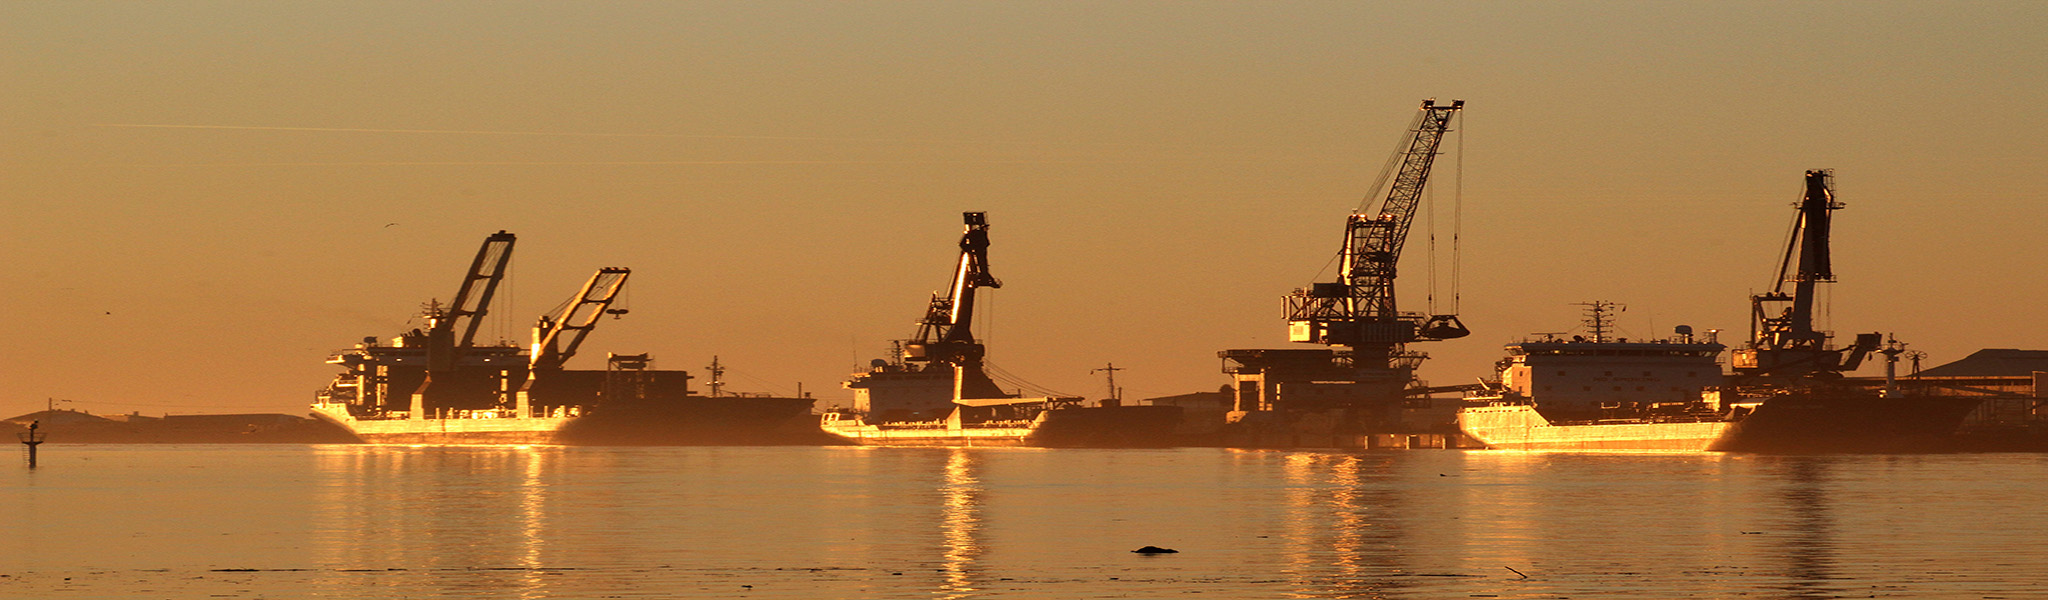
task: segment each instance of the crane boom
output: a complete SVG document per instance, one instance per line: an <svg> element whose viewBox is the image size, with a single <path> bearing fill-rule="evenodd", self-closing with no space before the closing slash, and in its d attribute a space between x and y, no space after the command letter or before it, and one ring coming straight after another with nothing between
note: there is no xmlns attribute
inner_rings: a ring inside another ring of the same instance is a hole
<svg viewBox="0 0 2048 600"><path fill-rule="evenodd" d="M1795 219L1795 235L1789 240L1772 291L1752 296L1752 335L1749 344L1733 353L1731 365L1740 375L1771 378L1836 377L1842 370L1852 370L1883 341L1878 333L1859 333L1854 344L1845 349L1829 349L1829 333L1815 328L1813 311L1817 296L1817 284L1833 282L1830 245L1832 212L1846 206L1833 198L1831 169L1806 170L1804 190ZM1784 306L1773 315L1775 305Z"/></svg>
<svg viewBox="0 0 2048 600"><path fill-rule="evenodd" d="M604 314L623 314L609 309L621 292L630 274L630 269L606 267L598 270L577 295L557 310L540 317L534 328L530 364L534 371L560 369L566 361L573 357L580 345Z"/></svg>
<svg viewBox="0 0 2048 600"><path fill-rule="evenodd" d="M956 368L956 388L960 398L1001 398L1001 392L983 370L981 362L986 350L972 334L972 321L977 288L1001 288L1001 282L989 273L987 250L990 244L986 214L982 212L964 212L964 232L959 244L961 252L951 286L944 296L934 294L916 335L904 347L904 360L950 364Z"/></svg>
<svg viewBox="0 0 2048 600"><path fill-rule="evenodd" d="M445 311L431 316L432 324L429 330L429 369L435 371L444 371L454 366L459 351L473 346L474 338L488 309L498 285L505 275L516 239L514 235L502 230L487 237L474 258L452 303ZM454 336L458 325L462 330L460 337Z"/></svg>
<svg viewBox="0 0 2048 600"><path fill-rule="evenodd" d="M1367 354L1399 353L1398 345L1411 341L1449 339L1470 334L1453 315L1428 316L1399 313L1395 300L1395 283L1400 256L1440 146L1453 117L1462 109L1463 100L1440 106L1426 99L1412 125L1409 141L1395 156L1399 169L1376 213L1355 212L1348 218L1338 280L1297 290L1286 298L1292 341L1348 346Z"/></svg>

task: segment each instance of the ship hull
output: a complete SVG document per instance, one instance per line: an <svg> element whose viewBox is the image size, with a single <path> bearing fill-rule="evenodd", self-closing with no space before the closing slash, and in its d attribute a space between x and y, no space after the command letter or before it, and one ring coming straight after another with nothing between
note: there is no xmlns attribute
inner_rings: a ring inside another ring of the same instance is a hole
<svg viewBox="0 0 2048 600"><path fill-rule="evenodd" d="M820 432L809 412L814 400L806 398L706 397L695 396L674 400L598 408L577 416L499 417L480 411L471 414L485 418L355 418L340 405L314 405L313 415L345 428L365 443L425 445L618 445L637 446L686 445L771 445L832 443L833 439Z"/></svg>
<svg viewBox="0 0 2048 600"><path fill-rule="evenodd" d="M1728 433L1733 423L1720 421L1675 423L1634 423L1552 424L1532 407L1524 405L1465 408L1459 412L1458 419L1460 429L1468 436L1492 449L1546 451L1650 451L1695 452L1708 450Z"/></svg>
<svg viewBox="0 0 2048 600"><path fill-rule="evenodd" d="M945 421L870 424L857 420L826 420L822 427L826 433L853 444L883 446L945 446L960 447L1005 446L1089 448L1163 448L1177 445L1175 432L1180 420L1180 407L1162 406L1123 406L1047 410L1027 424L980 425L968 424L949 424Z"/></svg>
<svg viewBox="0 0 2048 600"><path fill-rule="evenodd" d="M1793 394L1771 398L1731 428L1731 432L1710 449L1729 452L1796 453L1862 452L1869 453L1953 451L1956 432L1965 416L1982 400L1978 398L1935 396L1914 396L1886 398L1860 394Z"/></svg>
<svg viewBox="0 0 2048 600"><path fill-rule="evenodd" d="M1548 451L1637 451L1781 453L1862 453L1933 452L1953 450L1955 429L1977 402L1966 398L1942 397L1882 398L1858 395L1789 395L1769 399L1741 420L1675 422L1617 421L1580 424L1553 424L1528 404L1466 408L1459 413L1460 430L1492 449Z"/></svg>

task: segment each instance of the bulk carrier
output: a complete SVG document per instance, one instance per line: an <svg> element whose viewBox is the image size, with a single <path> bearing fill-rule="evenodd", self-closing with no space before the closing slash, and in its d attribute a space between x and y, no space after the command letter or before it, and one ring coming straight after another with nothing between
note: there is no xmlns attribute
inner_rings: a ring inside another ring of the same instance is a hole
<svg viewBox="0 0 2048 600"><path fill-rule="evenodd" d="M899 345L890 360L876 359L868 371L854 374L844 386L856 392L853 409L828 411L822 418L822 430L849 442L864 445L1005 446L1074 447L1161 447L1173 445L1182 410L1172 406L1125 406L1113 399L1088 407L1084 398L1059 396L1029 397L1003 392L984 369L985 346L976 340L971 329L976 289L1002 286L988 271L988 228L985 213L964 212L965 231L959 245L962 253L949 292L934 294L914 339Z"/></svg>
<svg viewBox="0 0 2048 600"><path fill-rule="evenodd" d="M1753 296L1751 339L1732 353L1731 375L1723 375L1715 332L1696 340L1690 328L1680 327L1673 338L1635 342L1609 338L1611 303L1587 303L1591 337L1549 338L1510 344L1492 394L1476 398L1487 405L1464 408L1457 414L1461 431L1490 448L1525 450L1638 450L1766 452L1909 452L1947 449L1959 424L1981 399L1903 393L1892 376L1903 345L1876 333L1861 333L1848 348L1833 347L1830 333L1814 329L1815 284L1834 281L1829 246L1831 212L1843 207L1832 196L1830 170L1808 170L1796 224L1773 291ZM1887 382L1883 390L1844 383L1842 373L1854 370L1875 351L1886 356Z"/></svg>
<svg viewBox="0 0 2048 600"><path fill-rule="evenodd" d="M424 325L383 342L372 336L326 361L346 369L316 395L311 414L345 428L369 443L444 444L682 445L812 443L827 441L811 416L812 399L729 395L694 395L689 390L689 372L653 369L649 355L608 355L605 370L572 370L564 367L603 316L622 317L627 311L614 305L631 273L627 268L601 268L576 296L538 320L530 347L476 343L476 334L510 262L515 236L502 230L485 239L451 304L428 301L420 317Z"/></svg>

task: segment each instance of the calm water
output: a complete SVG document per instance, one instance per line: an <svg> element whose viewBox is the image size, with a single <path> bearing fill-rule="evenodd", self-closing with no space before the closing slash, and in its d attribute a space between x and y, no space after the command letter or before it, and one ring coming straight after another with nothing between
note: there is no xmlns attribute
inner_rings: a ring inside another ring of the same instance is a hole
<svg viewBox="0 0 2048 600"><path fill-rule="evenodd" d="M1326 453L1197 449L1146 451L842 448L574 448L309 446L50 446L33 473L12 460L0 467L0 598L668 598L1243 598L2048 597L2048 514L2041 508L2048 455L1773 457L1706 455L1590 455L1439 451ZM1147 544L1179 549L1180 554L1145 556L1128 552Z"/></svg>

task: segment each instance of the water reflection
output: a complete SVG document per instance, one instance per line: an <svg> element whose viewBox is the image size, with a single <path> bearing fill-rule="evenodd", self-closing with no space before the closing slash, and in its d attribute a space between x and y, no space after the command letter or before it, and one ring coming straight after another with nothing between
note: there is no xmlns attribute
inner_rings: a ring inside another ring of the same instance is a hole
<svg viewBox="0 0 2048 600"><path fill-rule="evenodd" d="M78 463L28 474L0 469L0 512L0 534L47 544L34 555L0 549L0 598L162 597L511 598L529 597L966 598L1196 597L1597 598L2039 597L2048 555L2033 550L2048 528L2036 505L2048 457L2033 455L1886 457L1630 456L1407 452L1317 453L1191 450L1130 452L929 449L196 448L68 448ZM1143 543L1178 548L1181 554L1141 558L1128 552Z"/></svg>
<svg viewBox="0 0 2048 600"><path fill-rule="evenodd" d="M1396 516L1402 509L1396 492L1392 458L1382 455L1300 453L1287 455L1282 467L1286 483L1286 572L1294 577L1293 597L1380 598L1401 585L1394 576L1404 573L1397 555L1402 536Z"/></svg>
<svg viewBox="0 0 2048 600"><path fill-rule="evenodd" d="M541 556L545 531L546 505L542 475L556 456L555 452L537 452L530 448L523 448L525 468L519 492L522 555L520 565L524 570L519 593L520 598L536 598L544 593L543 572L539 570L544 564Z"/></svg>
<svg viewBox="0 0 2048 600"><path fill-rule="evenodd" d="M1836 549L1833 520L1829 501L1833 488L1830 457L1792 457L1779 464L1780 488L1775 496L1782 511L1780 518L1785 533L1779 553L1785 562L1785 574L1789 579L1783 589L1794 598L1835 598L1843 589L1835 574Z"/></svg>
<svg viewBox="0 0 2048 600"><path fill-rule="evenodd" d="M939 522L942 542L942 578L940 598L955 599L970 597L977 589L972 578L976 559L984 552L979 541L982 524L981 507L984 490L978 475L980 457L976 452L962 448L953 448L948 455L940 489L941 509Z"/></svg>
<svg viewBox="0 0 2048 600"><path fill-rule="evenodd" d="M544 550L549 536L547 478L562 449L547 447L448 447L328 446L317 451L314 466L324 480L314 512L319 520L311 540L321 564L345 573L424 572L432 588L501 597L535 598L546 594ZM403 578L364 576L357 584L398 586Z"/></svg>

